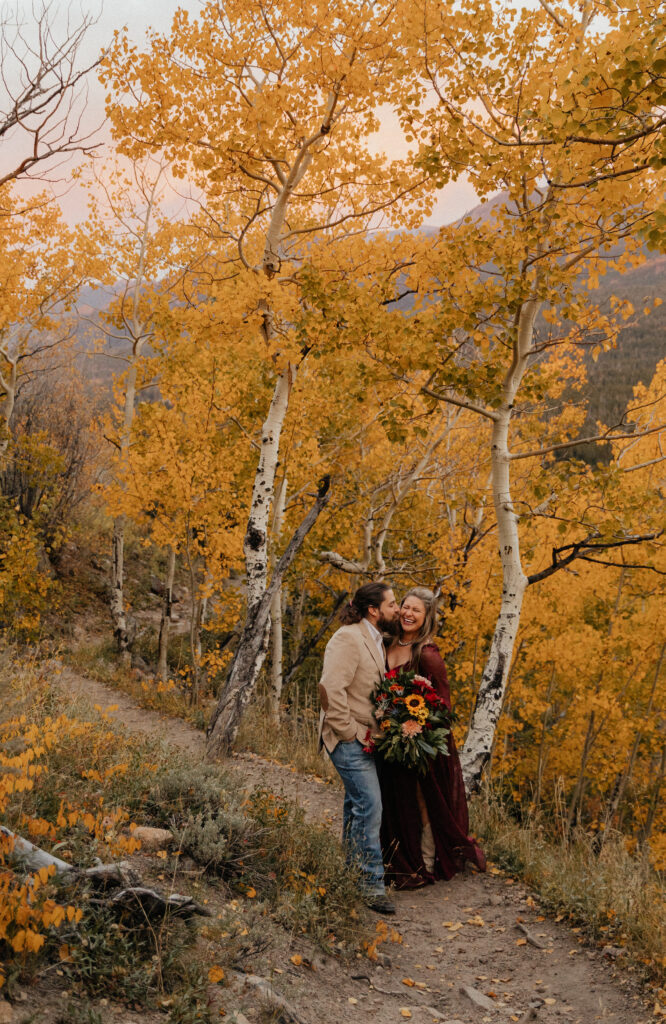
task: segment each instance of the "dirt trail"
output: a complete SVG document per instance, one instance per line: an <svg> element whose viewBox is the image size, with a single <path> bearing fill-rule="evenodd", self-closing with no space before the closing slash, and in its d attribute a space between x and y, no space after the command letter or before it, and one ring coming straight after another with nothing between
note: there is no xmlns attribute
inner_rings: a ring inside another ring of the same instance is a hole
<svg viewBox="0 0 666 1024"><path fill-rule="evenodd" d="M594 1024L653 1024L638 989L607 955L586 946L574 929L542 916L526 888L491 871L487 875L465 874L417 892L396 894L397 916L392 922L402 935L402 944L383 944L384 958L381 966L360 957L351 968L331 957L318 959L316 972L283 964L272 980L307 1024L338 1024L341 1020L364 1024L386 1024L411 1018L414 1024L487 1024L536 1021L540 1024ZM132 732L156 736L191 753L203 752L204 735L187 723L140 708L126 695L64 668L59 683L70 694L106 708L117 705L111 715ZM236 754L230 763L248 789L260 785L298 801L309 817L339 830L342 798L339 789L253 755Z"/></svg>

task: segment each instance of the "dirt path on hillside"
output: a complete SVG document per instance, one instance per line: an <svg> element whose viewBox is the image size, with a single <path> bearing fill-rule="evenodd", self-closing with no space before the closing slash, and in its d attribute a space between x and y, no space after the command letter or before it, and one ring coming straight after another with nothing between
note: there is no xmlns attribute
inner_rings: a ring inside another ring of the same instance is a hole
<svg viewBox="0 0 666 1024"><path fill-rule="evenodd" d="M272 982L296 1009L305 1024L338 1024L344 1020L360 1024L387 1024L411 1018L414 1024L487 1024L536 1021L540 1024L652 1024L653 1020L629 974L616 967L611 956L587 947L575 930L544 916L526 888L491 869L486 875L466 874L413 893L397 893L395 926L402 935L402 944L383 944L384 956L381 966L360 957L351 968L332 957L317 957L317 971L303 967L276 971ZM116 705L110 714L130 732L155 736L192 754L203 753L204 735L189 724L139 707L126 695L64 668L58 678L60 688L78 702L82 697L104 709ZM342 795L338 788L248 753L239 753L229 763L247 789L262 785L299 802L310 819L323 822L339 833Z"/></svg>

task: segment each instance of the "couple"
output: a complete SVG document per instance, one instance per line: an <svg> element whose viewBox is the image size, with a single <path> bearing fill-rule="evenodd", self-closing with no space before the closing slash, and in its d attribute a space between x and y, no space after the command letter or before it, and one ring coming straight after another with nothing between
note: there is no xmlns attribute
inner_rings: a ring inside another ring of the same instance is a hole
<svg viewBox="0 0 666 1024"><path fill-rule="evenodd" d="M349 854L360 864L367 906L382 914L394 914L396 909L386 892L386 880L403 889L417 888L441 878L449 878L469 861L480 870L485 870L485 855L468 835L468 813L462 774L452 734L448 736L449 757L439 754L422 776L415 769L364 751L369 736L379 734L372 699L374 689L388 669L405 667L427 677L449 708L450 699L445 667L433 638L438 603L434 593L421 586L408 591L399 607L390 586L381 582L362 585L341 615L343 626L334 633L326 648L319 690L321 703L320 738L344 784L343 838Z"/></svg>

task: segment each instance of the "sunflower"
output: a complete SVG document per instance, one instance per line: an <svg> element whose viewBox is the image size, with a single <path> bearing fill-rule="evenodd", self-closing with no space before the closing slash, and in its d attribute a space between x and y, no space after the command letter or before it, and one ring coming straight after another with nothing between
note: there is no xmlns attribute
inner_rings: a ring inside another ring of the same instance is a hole
<svg viewBox="0 0 666 1024"><path fill-rule="evenodd" d="M413 694L405 698L404 703L412 717L420 717L420 716L425 708L425 700L419 695Z"/></svg>

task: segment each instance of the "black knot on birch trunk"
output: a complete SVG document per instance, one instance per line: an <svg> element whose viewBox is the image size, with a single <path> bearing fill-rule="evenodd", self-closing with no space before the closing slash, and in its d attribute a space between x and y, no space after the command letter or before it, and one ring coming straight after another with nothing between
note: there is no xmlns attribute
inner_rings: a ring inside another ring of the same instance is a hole
<svg viewBox="0 0 666 1024"><path fill-rule="evenodd" d="M505 654L499 654L496 668L488 685L488 691L495 691L496 700L501 692L505 661Z"/></svg>
<svg viewBox="0 0 666 1024"><path fill-rule="evenodd" d="M263 545L265 540L265 536L264 532L252 526L249 526L246 535L246 541L249 547L254 551L258 551Z"/></svg>

